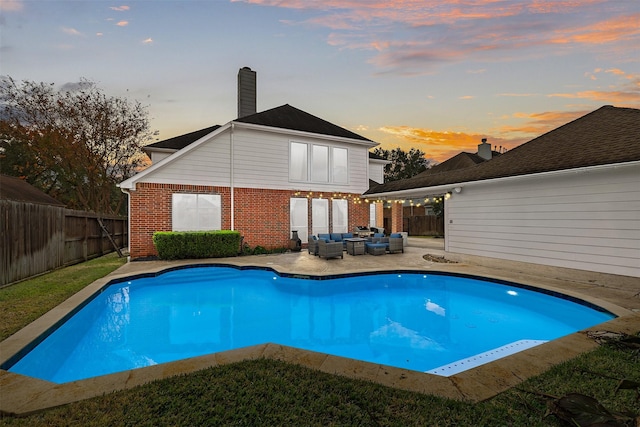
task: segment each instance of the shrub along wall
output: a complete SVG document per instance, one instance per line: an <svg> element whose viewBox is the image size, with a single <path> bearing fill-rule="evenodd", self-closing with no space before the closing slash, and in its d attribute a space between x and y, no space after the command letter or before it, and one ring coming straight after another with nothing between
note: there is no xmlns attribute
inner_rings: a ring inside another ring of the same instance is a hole
<svg viewBox="0 0 640 427"><path fill-rule="evenodd" d="M191 232L157 232L153 234L153 242L160 259L182 259L215 258L222 257L237 256L240 248L240 241L241 239L239 231L223 230L217 231Z"/></svg>

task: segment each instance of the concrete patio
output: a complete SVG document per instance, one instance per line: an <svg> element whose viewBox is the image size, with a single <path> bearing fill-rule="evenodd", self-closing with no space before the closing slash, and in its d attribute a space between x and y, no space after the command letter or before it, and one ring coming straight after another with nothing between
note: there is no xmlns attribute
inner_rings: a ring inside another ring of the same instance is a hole
<svg viewBox="0 0 640 427"><path fill-rule="evenodd" d="M2 392L0 412L16 414L24 414L132 387L169 376L187 373L213 366L262 357L278 359L311 367L328 373L369 380L397 388L473 402L486 399L548 369L552 366L594 348L598 345L582 331L538 346L449 377L438 376L307 351L271 343L183 360L64 384L56 384L0 370L0 385ZM446 254L449 263L428 261L423 257L428 254L437 257L445 256L442 239L409 238L404 254L346 256L342 259L321 259L306 252L251 256L208 260L130 262L108 276L97 281L3 342L1 358L2 364L113 279L159 271L179 265L216 263L270 267L279 272L315 275L331 275L367 271L397 270L438 271L480 276L514 282L559 292L589 301L614 313L620 317L591 329L633 333L640 331L640 279L629 277L558 268L486 258Z"/></svg>

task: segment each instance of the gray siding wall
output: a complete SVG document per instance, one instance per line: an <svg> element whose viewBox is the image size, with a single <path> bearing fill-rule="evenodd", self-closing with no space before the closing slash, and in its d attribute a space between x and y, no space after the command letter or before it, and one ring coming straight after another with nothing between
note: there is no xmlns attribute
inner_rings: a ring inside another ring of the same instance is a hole
<svg viewBox="0 0 640 427"><path fill-rule="evenodd" d="M446 249L451 252L623 275L640 277L640 166L593 170L558 176L549 175L514 181L462 187L460 195L454 192L446 204L445 222Z"/></svg>

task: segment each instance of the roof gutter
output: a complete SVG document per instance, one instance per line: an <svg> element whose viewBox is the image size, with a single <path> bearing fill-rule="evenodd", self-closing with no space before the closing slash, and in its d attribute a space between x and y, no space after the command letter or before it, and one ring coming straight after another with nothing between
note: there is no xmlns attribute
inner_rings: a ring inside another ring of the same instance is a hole
<svg viewBox="0 0 640 427"><path fill-rule="evenodd" d="M422 197L427 193L431 195L440 195L449 192L460 192L462 188L481 185L489 185L498 183L520 181L531 179L566 175L570 175L617 169L636 166L640 166L640 161L629 162L603 165L583 167L538 173L513 176L482 180L450 183L429 187L417 187L409 189L378 193L364 194L369 199L379 199L384 200L401 198Z"/></svg>

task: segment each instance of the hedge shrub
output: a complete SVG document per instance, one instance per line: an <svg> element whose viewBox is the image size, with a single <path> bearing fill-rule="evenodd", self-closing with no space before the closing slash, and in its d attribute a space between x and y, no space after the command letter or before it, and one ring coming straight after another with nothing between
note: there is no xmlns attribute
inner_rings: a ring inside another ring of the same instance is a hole
<svg viewBox="0 0 640 427"><path fill-rule="evenodd" d="M223 230L217 231L187 232L155 232L153 235L153 242L160 259L174 260L179 259L210 258L237 256L240 246L241 237L239 231Z"/></svg>

